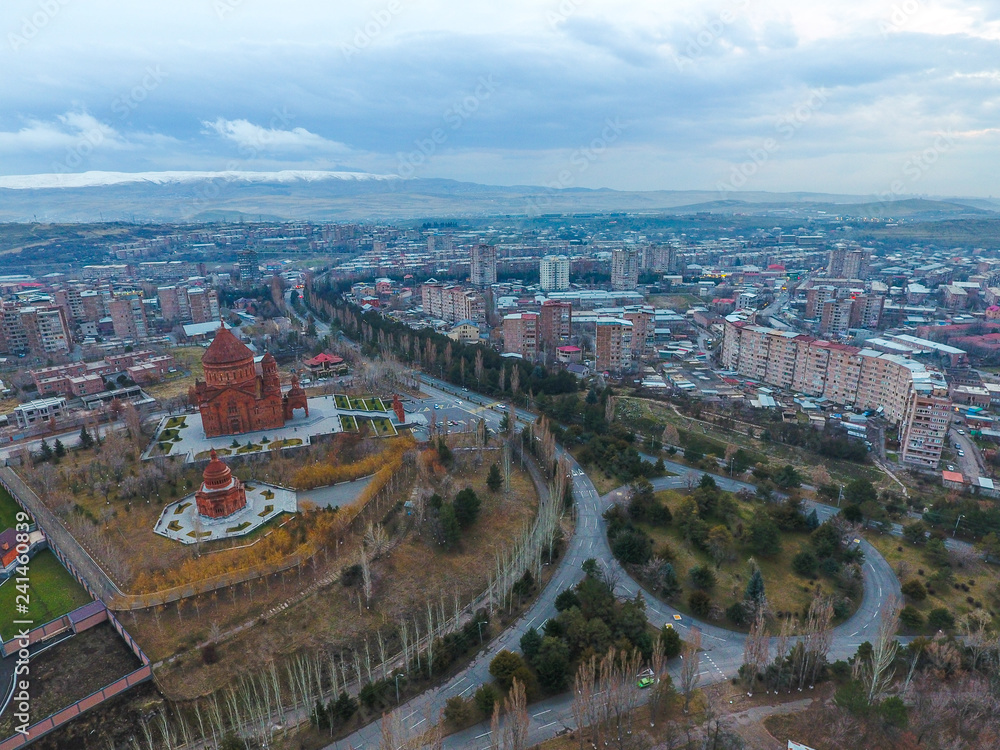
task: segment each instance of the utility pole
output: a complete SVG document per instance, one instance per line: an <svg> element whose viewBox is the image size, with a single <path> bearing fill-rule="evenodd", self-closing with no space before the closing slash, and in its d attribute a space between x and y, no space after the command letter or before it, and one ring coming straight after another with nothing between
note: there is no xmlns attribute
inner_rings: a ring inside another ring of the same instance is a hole
<svg viewBox="0 0 1000 750"><path fill-rule="evenodd" d="M964 518L964 514L960 514L957 519L956 522L953 532L953 538L956 536L958 527L959 527L960 521Z"/></svg>

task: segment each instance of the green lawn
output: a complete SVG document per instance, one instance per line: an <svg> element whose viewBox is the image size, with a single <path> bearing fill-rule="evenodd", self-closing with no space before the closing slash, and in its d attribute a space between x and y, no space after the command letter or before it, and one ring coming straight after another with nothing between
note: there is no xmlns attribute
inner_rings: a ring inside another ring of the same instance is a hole
<svg viewBox="0 0 1000 750"><path fill-rule="evenodd" d="M346 395L338 394L334 397L337 408L342 409L350 409L351 405L350 401Z"/></svg>
<svg viewBox="0 0 1000 750"><path fill-rule="evenodd" d="M63 567L51 551L45 550L36 555L30 563L28 592L30 597L29 611L25 619L33 620L36 627L66 614L92 600L85 590ZM18 593L14 579L9 579L0 586L0 612L5 612L5 617L0 623L0 635L5 641L16 635L17 627L11 624L15 610L16 597Z"/></svg>
<svg viewBox="0 0 1000 750"><path fill-rule="evenodd" d="M8 492L2 487L0 487L0 530L4 530L10 528L14 528L16 523L16 515L21 509Z"/></svg>

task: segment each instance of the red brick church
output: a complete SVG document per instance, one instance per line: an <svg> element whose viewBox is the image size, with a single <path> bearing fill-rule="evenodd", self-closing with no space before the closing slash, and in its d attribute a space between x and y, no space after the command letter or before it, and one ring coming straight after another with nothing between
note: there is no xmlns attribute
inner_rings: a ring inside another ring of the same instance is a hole
<svg viewBox="0 0 1000 750"><path fill-rule="evenodd" d="M305 393L294 376L291 389L283 396L276 360L268 352L257 362L252 351L237 338L223 322L202 359L205 381L197 380L189 395L191 402L199 406L206 438L279 428L292 418L294 409L303 408L308 417L308 405Z"/></svg>
<svg viewBox="0 0 1000 750"><path fill-rule="evenodd" d="M195 494L198 514L210 518L220 518L229 516L247 506L246 492L243 483L231 474L231 470L217 455L216 451L212 448L210 461L203 473L203 482Z"/></svg>

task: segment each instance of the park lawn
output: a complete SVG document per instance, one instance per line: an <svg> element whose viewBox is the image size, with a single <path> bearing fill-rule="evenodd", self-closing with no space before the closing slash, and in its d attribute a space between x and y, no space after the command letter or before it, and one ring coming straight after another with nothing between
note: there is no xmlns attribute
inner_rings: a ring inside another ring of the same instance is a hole
<svg viewBox="0 0 1000 750"><path fill-rule="evenodd" d="M682 611L690 613L687 601L689 594L695 590L688 579L689 570L698 565L707 565L713 568L717 579L716 587L709 593L713 602L723 609L742 600L750 573L749 559L753 557L760 568L765 582L765 590L772 613L795 613L804 617L817 591L832 593L838 592L835 582L820 576L814 581L793 573L791 566L792 558L801 551L809 549L809 534L804 532L782 532L782 549L779 554L769 557L755 555L738 543L735 562L723 563L717 570L709 554L697 549L685 542L679 530L673 525L665 528L639 524L640 528L653 539L653 550L656 555L662 544L668 543L674 554L673 565L683 592L669 603ZM674 512L684 493L671 490L656 493L656 497ZM740 514L746 520L761 510L751 504L740 503ZM720 623L726 627L735 629L731 622L724 620Z"/></svg>
<svg viewBox="0 0 1000 750"><path fill-rule="evenodd" d="M171 348L170 353L176 361L177 369L189 371L189 375L176 375L159 383L143 387L145 391L158 400L162 400L186 395L189 387L193 385L195 380L203 377L203 368L201 360L206 348L198 346L188 346Z"/></svg>
<svg viewBox="0 0 1000 750"><path fill-rule="evenodd" d="M926 558L922 549L898 537L870 532L865 537L891 565L902 583L912 580L919 580L929 589L927 598L922 602L915 602L907 598L904 603L912 605L926 618L930 611L937 608L944 608L950 611L958 622L965 615L975 610L977 601L982 605L982 609L993 614L993 602L991 594L1000 584L1000 569L978 560L961 568L953 566L953 580L949 583L942 582L928 583L937 570ZM1000 617L993 616L994 626L1000 626ZM899 576L901 562L905 566L904 575ZM962 585L970 590L962 590Z"/></svg>
<svg viewBox="0 0 1000 750"><path fill-rule="evenodd" d="M699 438L719 444L719 449L715 452L724 455L726 445L731 444L750 453L753 460L762 460L773 469L779 468L785 464L792 464L805 478L809 484L813 468L820 464L826 468L834 482L844 484L861 477L893 489L899 488L875 466L821 456L816 453L781 443L764 441L717 425L707 424L676 414L669 404L643 398L620 397L618 404L618 418L635 426L638 431L645 433L652 430L657 438L668 423L677 427L683 439L686 432L695 439ZM754 425L754 434L759 434L765 427ZM742 430L747 426L740 422L737 427ZM679 454L674 459L679 460L683 457Z"/></svg>
<svg viewBox="0 0 1000 750"><path fill-rule="evenodd" d="M342 409L350 409L351 407L350 401L346 395L340 394L336 394L334 397L337 408Z"/></svg>
<svg viewBox="0 0 1000 750"><path fill-rule="evenodd" d="M64 615L92 600L86 591L66 570L51 551L43 550L32 558L29 568L29 593L30 601L27 619L33 620L35 626L39 626ZM11 624L12 615L15 611L17 591L15 581L12 577L0 586L0 610L8 615L0 624L0 635L5 641L16 635L17 627Z"/></svg>
<svg viewBox="0 0 1000 750"><path fill-rule="evenodd" d="M686 294L668 294L664 295L652 295L649 299L649 303L656 308L665 309L671 309L677 311L685 311L695 306L703 304L704 300L694 295Z"/></svg>
<svg viewBox="0 0 1000 750"><path fill-rule="evenodd" d="M0 531L15 527L17 520L16 514L22 510L18 504L4 488L0 486Z"/></svg>

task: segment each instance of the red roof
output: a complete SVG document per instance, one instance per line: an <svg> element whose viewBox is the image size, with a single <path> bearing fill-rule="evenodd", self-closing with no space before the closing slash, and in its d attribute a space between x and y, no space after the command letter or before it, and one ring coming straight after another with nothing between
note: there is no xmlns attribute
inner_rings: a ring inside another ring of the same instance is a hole
<svg viewBox="0 0 1000 750"><path fill-rule="evenodd" d="M249 359L253 360L253 352L245 345L237 339L230 329L223 324L217 331L213 341L206 351L202 359L202 364L213 365L221 365L241 363Z"/></svg>
<svg viewBox="0 0 1000 750"><path fill-rule="evenodd" d="M557 351L566 352L571 353L580 352L583 350L579 347L573 346L563 346L557 348Z"/></svg>
<svg viewBox="0 0 1000 750"><path fill-rule="evenodd" d="M306 366L318 366L324 364L338 364L344 361L343 359L337 356L326 353L321 353L310 359L305 361Z"/></svg>
<svg viewBox="0 0 1000 750"><path fill-rule="evenodd" d="M958 483L964 483L965 481L964 476L960 473L948 471L942 471L942 479L946 481Z"/></svg>

